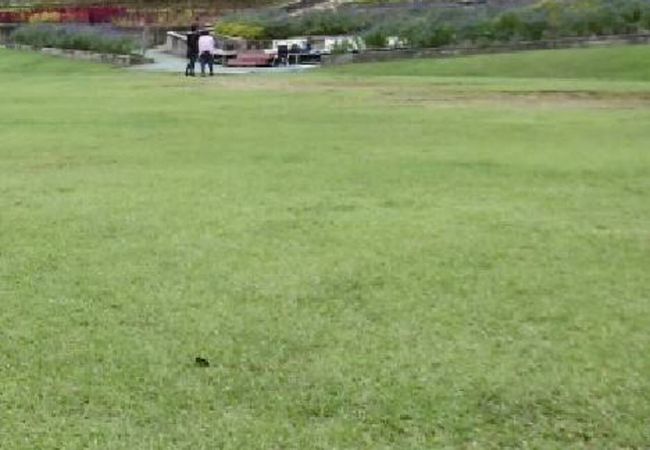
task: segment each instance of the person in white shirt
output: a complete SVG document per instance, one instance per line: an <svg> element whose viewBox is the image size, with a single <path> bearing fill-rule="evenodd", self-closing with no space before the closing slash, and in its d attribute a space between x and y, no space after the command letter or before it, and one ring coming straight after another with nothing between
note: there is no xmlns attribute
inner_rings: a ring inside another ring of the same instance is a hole
<svg viewBox="0 0 650 450"><path fill-rule="evenodd" d="M202 30L198 42L199 58L201 69L201 75L205 77L205 70L206 64L209 68L210 76L214 76L213 67L214 63L215 45L215 39L211 36L207 30Z"/></svg>

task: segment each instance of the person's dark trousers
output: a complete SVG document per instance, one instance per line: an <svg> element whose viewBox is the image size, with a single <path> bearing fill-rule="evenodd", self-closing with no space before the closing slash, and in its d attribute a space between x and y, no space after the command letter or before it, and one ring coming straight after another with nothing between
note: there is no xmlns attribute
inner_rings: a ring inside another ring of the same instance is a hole
<svg viewBox="0 0 650 450"><path fill-rule="evenodd" d="M197 59L197 55L188 55L188 64L187 64L185 72L185 76L195 76L195 66Z"/></svg>
<svg viewBox="0 0 650 450"><path fill-rule="evenodd" d="M204 52L200 55L200 59L201 71L202 76L205 76L205 70L206 64L209 68L209 71L211 76L214 74L213 70L214 62L214 56L208 52Z"/></svg>

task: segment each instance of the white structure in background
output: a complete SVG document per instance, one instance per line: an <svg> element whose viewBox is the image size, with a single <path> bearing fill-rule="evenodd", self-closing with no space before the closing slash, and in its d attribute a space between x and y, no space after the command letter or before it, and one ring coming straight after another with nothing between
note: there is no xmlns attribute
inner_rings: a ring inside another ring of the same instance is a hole
<svg viewBox="0 0 650 450"><path fill-rule="evenodd" d="M297 47L303 51L307 51L312 53L325 54L331 53L336 49L340 50L345 49L349 51L357 51L365 49L365 44L361 38L357 36L347 35L339 36L321 36L299 37L293 37L285 39L272 40L272 49L276 51L278 47L283 45L290 49Z"/></svg>
<svg viewBox="0 0 650 450"><path fill-rule="evenodd" d="M216 54L222 56L233 57L239 52L243 52L250 48L247 43L253 42L258 45L254 47L259 52L270 54L277 54L278 46L285 46L290 53L296 46L302 55L324 55L334 53L356 52L367 49L365 43L361 37L353 35L294 37L269 41L247 41L242 38L224 37L226 36L215 36L217 44ZM168 31L164 51L184 58L186 54L186 33L180 32ZM403 47L405 42L397 37L388 37L388 47Z"/></svg>
<svg viewBox="0 0 650 450"><path fill-rule="evenodd" d="M293 38L273 40L272 43L272 49L277 50L278 46L286 45L289 50L295 46L299 48L305 50L308 46L308 39L303 37L293 37Z"/></svg>
<svg viewBox="0 0 650 450"><path fill-rule="evenodd" d="M407 42L403 39L397 36L389 36L387 39L387 47L390 48L402 48L407 47Z"/></svg>
<svg viewBox="0 0 650 450"><path fill-rule="evenodd" d="M364 50L366 46L362 39L357 36L348 35L350 36L338 36L324 37L323 53L330 53L336 49L346 49L350 51L357 51Z"/></svg>

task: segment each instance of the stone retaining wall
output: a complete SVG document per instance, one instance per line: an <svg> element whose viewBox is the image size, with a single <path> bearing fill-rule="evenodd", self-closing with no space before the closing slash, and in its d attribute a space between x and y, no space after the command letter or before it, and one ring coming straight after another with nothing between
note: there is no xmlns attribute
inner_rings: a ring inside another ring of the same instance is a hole
<svg viewBox="0 0 650 450"><path fill-rule="evenodd" d="M640 34L638 35L614 36L605 36L585 38L567 38L555 40L501 44L484 47L451 47L429 48L367 50L356 53L351 53L336 55L326 55L322 57L322 65L335 65L355 63L377 62L404 59L421 58L437 58L481 54L502 53L540 49L551 49L608 46L628 44L650 44L650 34Z"/></svg>
<svg viewBox="0 0 650 450"><path fill-rule="evenodd" d="M48 55L62 57L71 59L95 62L109 64L120 67L126 67L139 64L152 63L153 59L144 57L140 55L121 55L100 53L88 51L67 49L51 48L35 48L31 46L14 44L10 44L3 47L24 51L33 51Z"/></svg>

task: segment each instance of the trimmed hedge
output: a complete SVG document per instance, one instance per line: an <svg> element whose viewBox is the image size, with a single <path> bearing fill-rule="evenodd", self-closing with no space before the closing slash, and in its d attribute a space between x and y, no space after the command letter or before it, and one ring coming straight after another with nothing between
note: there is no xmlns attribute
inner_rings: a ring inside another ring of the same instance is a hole
<svg viewBox="0 0 650 450"><path fill-rule="evenodd" d="M256 31L257 39L280 39L298 35L310 36L319 35L340 35L363 32L372 26L372 20L366 15L350 11L346 12L318 11L291 18L287 13L269 13L235 14L224 17L217 25L217 31L227 30L232 34L233 27L241 27L244 33L250 34L245 27L250 27ZM243 34L239 35L224 33L233 36L247 37Z"/></svg>
<svg viewBox="0 0 650 450"><path fill-rule="evenodd" d="M16 44L28 45L39 48L51 47L56 48L92 51L100 53L117 54L130 54L137 48L135 40L118 34L107 33L95 28L83 26L68 26L40 24L22 26L12 33L11 38Z"/></svg>

